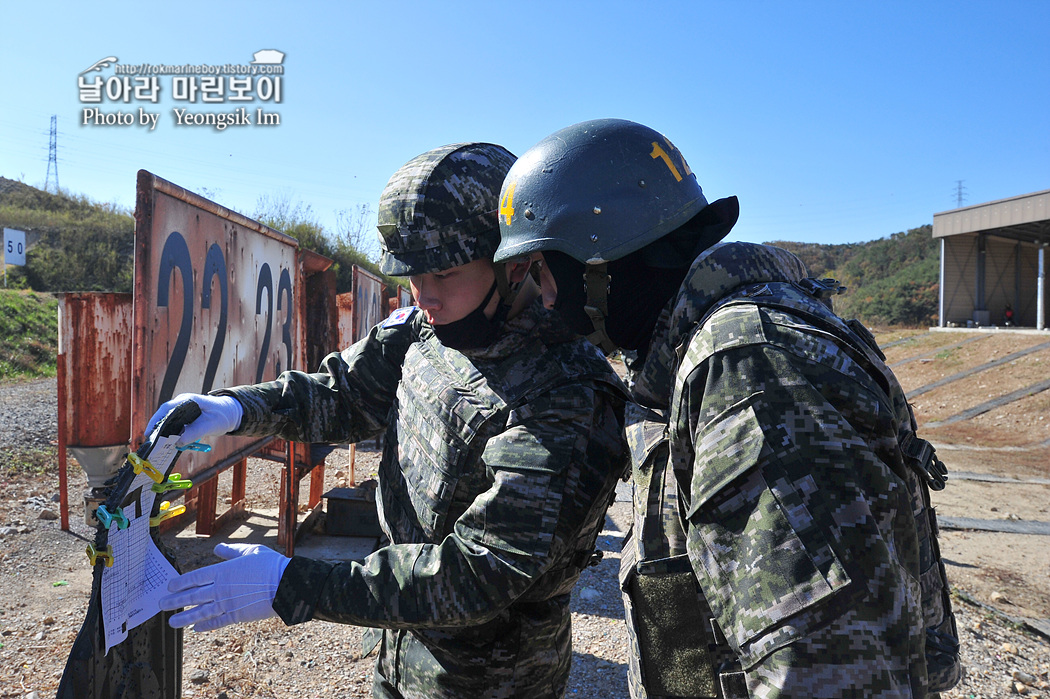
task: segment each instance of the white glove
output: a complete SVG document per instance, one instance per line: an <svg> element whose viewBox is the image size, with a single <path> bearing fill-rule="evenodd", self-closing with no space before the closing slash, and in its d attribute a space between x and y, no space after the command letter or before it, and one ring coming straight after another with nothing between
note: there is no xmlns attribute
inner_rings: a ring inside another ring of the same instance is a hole
<svg viewBox="0 0 1050 699"><path fill-rule="evenodd" d="M243 407L235 398L228 396L217 396L187 393L183 393L161 405L148 422L145 432L147 439L157 423L177 405L191 399L201 408L201 415L185 427L177 443L181 447L208 436L225 434L238 428L243 416Z"/></svg>
<svg viewBox="0 0 1050 699"><path fill-rule="evenodd" d="M291 559L265 546L221 543L214 548L215 555L227 560L183 574L169 581L168 592L175 593L158 600L163 611L193 606L172 616L169 621L170 627L179 628L194 624L194 630L200 632L214 630L230 624L261 620L276 616L272 603L284 571Z"/></svg>

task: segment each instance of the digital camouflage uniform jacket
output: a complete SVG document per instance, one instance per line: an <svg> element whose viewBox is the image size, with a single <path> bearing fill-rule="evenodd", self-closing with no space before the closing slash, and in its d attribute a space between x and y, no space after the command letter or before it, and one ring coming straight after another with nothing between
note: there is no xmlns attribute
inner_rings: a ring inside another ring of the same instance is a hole
<svg viewBox="0 0 1050 699"><path fill-rule="evenodd" d="M376 668L377 691L408 697L558 697L564 693L571 657L569 593L589 559L625 463L622 414L627 390L595 347L571 334L556 315L536 303L506 323L497 341L484 350L454 351L440 344L418 310L404 318L396 314L345 351L328 355L319 374L286 372L275 382L230 390L245 407L239 434L275 434L301 442L354 442L387 430L377 498L383 530L393 543L357 563L331 564L295 556L283 576L273 606L288 625L315 619L386 629Z"/></svg>
<svg viewBox="0 0 1050 699"><path fill-rule="evenodd" d="M669 633L641 632L632 638L632 695L647 696L639 687L639 642L657 653L661 665L709 664L705 678L665 672L649 695L712 696L720 680L723 696L784 697L846 696L915 697L925 696L924 627L940 620L923 620L920 555L916 516L926 514L911 495L925 488L904 462L898 442L898 425L913 422L902 389L884 363L874 366L841 337L858 337L821 302L796 286L806 275L802 262L785 251L767 246L724 242L699 256L660 320L647 356L631 386L640 405L629 417L636 491L651 499L649 521L638 517L623 560L628 614L679 626L678 645L660 643ZM647 595L631 570L644 557L655 576ZM692 656L681 642L690 632L716 642L708 657L706 643ZM686 527L677 540L654 521L660 511ZM681 572L686 553L699 585ZM667 462L674 470L667 489L654 482L663 479ZM763 296L778 298L779 308L762 307ZM680 599L667 620L666 598ZM724 303L727 295L759 303ZM636 512L646 512L646 504L636 502Z"/></svg>

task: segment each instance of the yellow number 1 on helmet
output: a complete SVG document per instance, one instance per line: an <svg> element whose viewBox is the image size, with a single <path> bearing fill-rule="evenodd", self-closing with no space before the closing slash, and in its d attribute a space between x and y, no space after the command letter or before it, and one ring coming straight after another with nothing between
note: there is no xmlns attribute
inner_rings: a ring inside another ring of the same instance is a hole
<svg viewBox="0 0 1050 699"><path fill-rule="evenodd" d="M682 176L666 151L655 141L652 142L653 149L649 156L654 159L661 157L678 183L682 181ZM686 175L692 174L682 158L682 164ZM672 145L672 150L674 150Z"/></svg>

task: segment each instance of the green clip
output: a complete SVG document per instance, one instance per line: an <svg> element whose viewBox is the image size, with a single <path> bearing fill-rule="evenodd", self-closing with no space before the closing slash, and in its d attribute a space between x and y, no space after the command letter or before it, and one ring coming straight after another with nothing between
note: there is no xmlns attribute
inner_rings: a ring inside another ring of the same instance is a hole
<svg viewBox="0 0 1050 699"><path fill-rule="evenodd" d="M163 493L170 490L181 489L189 489L193 484L190 479L183 480L181 475L177 473L172 473L166 481L153 484L150 489L156 493Z"/></svg>

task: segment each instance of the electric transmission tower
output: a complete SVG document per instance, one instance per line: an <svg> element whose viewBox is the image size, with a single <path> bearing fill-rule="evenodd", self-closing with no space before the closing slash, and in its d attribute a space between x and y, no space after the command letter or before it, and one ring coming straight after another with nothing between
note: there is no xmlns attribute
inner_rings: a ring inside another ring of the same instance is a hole
<svg viewBox="0 0 1050 699"><path fill-rule="evenodd" d="M49 189L52 173L52 168L54 171L55 193L59 193L59 187L57 161L57 115L51 115L50 133L49 156L47 174L45 184L45 191L50 191Z"/></svg>
<svg viewBox="0 0 1050 699"><path fill-rule="evenodd" d="M965 200L965 191L966 189L963 185L964 180L957 180L956 184L955 193L956 202L957 208L961 207Z"/></svg>

